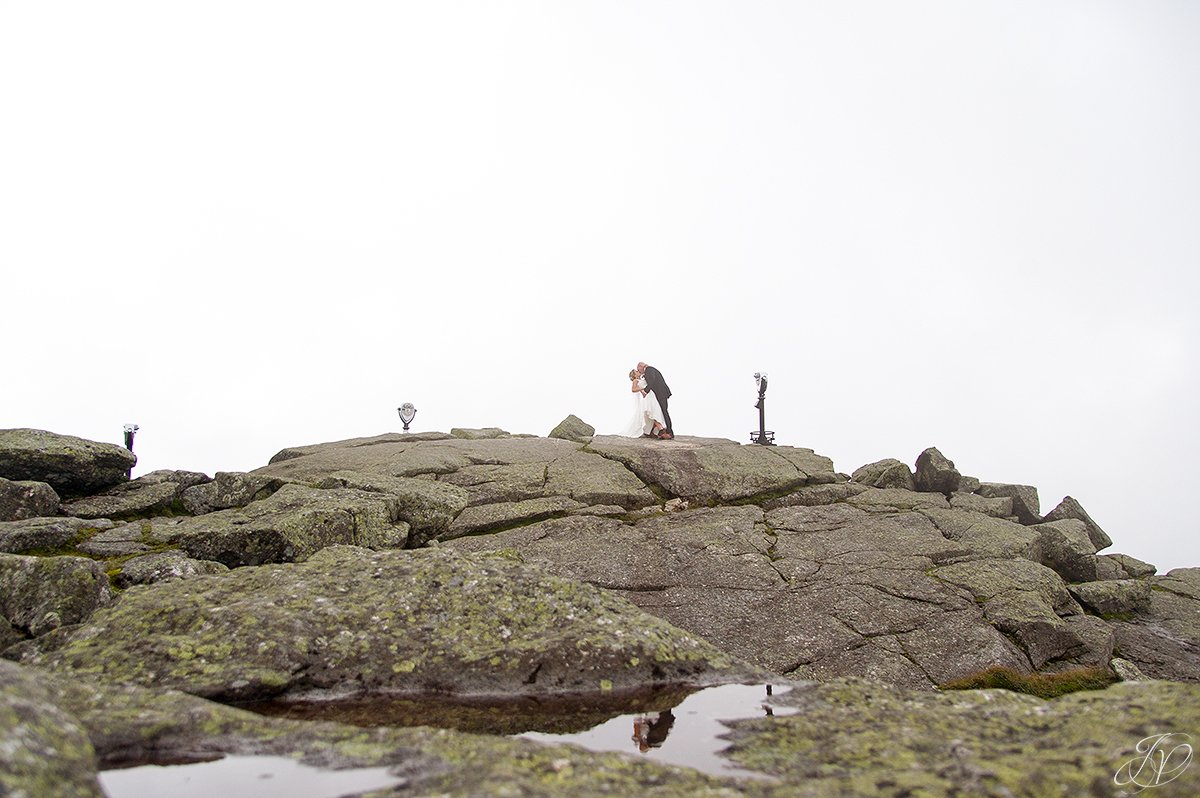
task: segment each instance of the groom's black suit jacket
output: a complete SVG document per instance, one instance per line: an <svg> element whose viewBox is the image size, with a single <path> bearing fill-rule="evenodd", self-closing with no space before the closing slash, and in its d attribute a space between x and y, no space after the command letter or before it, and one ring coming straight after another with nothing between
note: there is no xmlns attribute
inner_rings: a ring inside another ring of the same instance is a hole
<svg viewBox="0 0 1200 798"><path fill-rule="evenodd" d="M657 398L661 401L667 399L671 396L671 392L659 370L651 366L647 366L643 375L646 381L648 390L654 391Z"/></svg>
<svg viewBox="0 0 1200 798"><path fill-rule="evenodd" d="M651 366L647 366L643 374L648 390L653 391L663 412L666 431L673 434L672 424L668 410L668 400L671 395L670 389L667 385L660 371Z"/></svg>

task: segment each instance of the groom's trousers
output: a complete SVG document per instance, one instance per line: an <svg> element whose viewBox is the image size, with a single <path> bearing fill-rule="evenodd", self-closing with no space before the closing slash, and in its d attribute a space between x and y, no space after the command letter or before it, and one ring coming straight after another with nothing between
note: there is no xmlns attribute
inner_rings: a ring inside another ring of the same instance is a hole
<svg viewBox="0 0 1200 798"><path fill-rule="evenodd" d="M668 410L668 398L659 397L657 393L655 395L663 414L666 432L673 434L673 429L671 419Z"/></svg>

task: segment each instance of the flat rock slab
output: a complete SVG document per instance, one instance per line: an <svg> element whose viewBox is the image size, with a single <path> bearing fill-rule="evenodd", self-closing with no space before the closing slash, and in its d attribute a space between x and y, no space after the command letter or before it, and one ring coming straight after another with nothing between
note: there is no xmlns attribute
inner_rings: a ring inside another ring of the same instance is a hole
<svg viewBox="0 0 1200 798"><path fill-rule="evenodd" d="M112 529L115 523L106 519L92 520L61 518L38 518L8 522L0 522L0 552L20 554L36 552L47 553L62 549L70 548L102 531Z"/></svg>
<svg viewBox="0 0 1200 798"><path fill-rule="evenodd" d="M136 556L124 562L119 573L113 579L118 587L125 588L138 584L152 584L161 582L188 579L196 576L223 573L229 570L226 566L216 562L189 558L181 551L167 551Z"/></svg>
<svg viewBox="0 0 1200 798"><path fill-rule="evenodd" d="M156 519L140 523L150 526L144 540L155 545L180 548L196 559L217 561L229 567L250 566L268 563L300 561L329 545L345 544L379 548L400 548L407 542L409 526L399 519L398 501L386 494L347 489L317 489L288 483L267 498L240 508L218 511L195 517Z"/></svg>
<svg viewBox="0 0 1200 798"><path fill-rule="evenodd" d="M763 500L804 486L838 481L832 461L807 449L778 446L742 445L732 441L681 436L669 441L611 436L594 437L588 448L629 468L643 481L668 495L703 504L725 503L752 499Z"/></svg>
<svg viewBox="0 0 1200 798"><path fill-rule="evenodd" d="M554 497L524 500L519 502L505 502L469 507L460 514L440 538L444 540L545 519L551 517L585 509L586 505L564 497Z"/></svg>
<svg viewBox="0 0 1200 798"><path fill-rule="evenodd" d="M944 537L960 543L977 555L1000 558L1020 558L1041 563L1042 557L1038 533L1021 524L970 510L960 509L925 508L919 511L932 521Z"/></svg>
<svg viewBox="0 0 1200 798"><path fill-rule="evenodd" d="M612 690L660 685L716 683L761 676L756 670L695 637L643 612L619 597L584 584L554 577L508 558L469 556L438 549L380 553L354 547L331 547L303 563L244 569L127 591L122 600L73 634L62 647L37 659L53 670L144 685L159 685L225 701L334 690L368 694L406 692L541 694Z"/></svg>
<svg viewBox="0 0 1200 798"><path fill-rule="evenodd" d="M124 447L34 429L0 429L0 477L16 481L36 481L48 483L64 498L89 495L128 480L128 471L136 464L136 457Z"/></svg>
<svg viewBox="0 0 1200 798"><path fill-rule="evenodd" d="M579 443L549 438L457 439L415 440L383 435L377 439L365 439L287 450L284 460L278 454L271 464L254 472L316 484L333 474L343 472L386 477L419 477L466 490L469 505L524 501L538 498L565 497L584 504L616 504L631 510L656 503L657 498L638 477L618 463L584 450Z"/></svg>
<svg viewBox="0 0 1200 798"><path fill-rule="evenodd" d="M927 575L936 565L970 554L966 548L941 536L929 520L914 514L890 518L842 505L784 508L765 514L755 506L708 508L652 517L631 524L615 519L576 517L546 521L511 530L450 541L446 547L470 551L507 550L544 568L621 593L649 612L708 639L740 657L779 673L816 677L870 673L882 679L923 688L1000 663L1028 671L1028 659L987 621L969 593Z"/></svg>
<svg viewBox="0 0 1200 798"><path fill-rule="evenodd" d="M67 515L92 519L99 518L122 519L149 517L157 515L179 514L185 510L181 497L187 489L210 482L210 478L202 473L186 471L156 471L133 480L119 484L96 495L85 497L63 505L62 512Z"/></svg>

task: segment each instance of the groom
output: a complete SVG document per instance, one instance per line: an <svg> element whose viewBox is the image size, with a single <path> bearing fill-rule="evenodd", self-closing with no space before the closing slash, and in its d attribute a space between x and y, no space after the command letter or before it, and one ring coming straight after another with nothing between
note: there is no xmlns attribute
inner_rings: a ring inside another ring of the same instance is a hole
<svg viewBox="0 0 1200 798"><path fill-rule="evenodd" d="M673 429L671 420L668 410L668 402L671 392L659 370L640 361L637 365L637 374L645 378L647 385L647 390L653 391L662 411L665 424L664 428L658 437L665 440L673 439Z"/></svg>

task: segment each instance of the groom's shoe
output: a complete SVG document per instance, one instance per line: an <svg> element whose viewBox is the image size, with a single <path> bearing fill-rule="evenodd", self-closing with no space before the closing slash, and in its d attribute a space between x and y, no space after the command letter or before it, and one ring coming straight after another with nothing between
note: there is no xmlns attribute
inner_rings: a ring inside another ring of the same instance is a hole
<svg viewBox="0 0 1200 798"><path fill-rule="evenodd" d="M667 431L663 431L658 434L658 438L661 440L672 440L674 437L672 432Z"/></svg>

